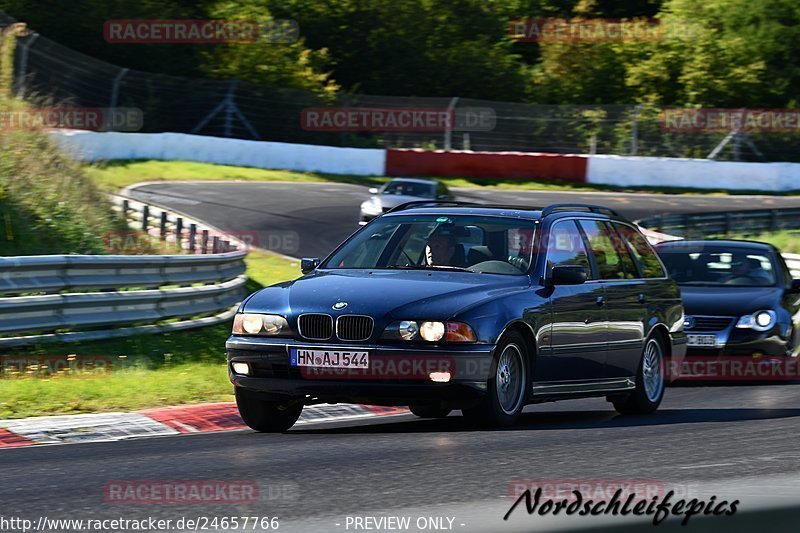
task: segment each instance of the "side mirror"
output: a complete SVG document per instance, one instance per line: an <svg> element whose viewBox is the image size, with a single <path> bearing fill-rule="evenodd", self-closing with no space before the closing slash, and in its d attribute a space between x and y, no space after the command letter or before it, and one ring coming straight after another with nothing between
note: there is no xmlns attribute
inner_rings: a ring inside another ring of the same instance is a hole
<svg viewBox="0 0 800 533"><path fill-rule="evenodd" d="M311 272L319 266L320 262L320 258L301 258L301 270L303 274L307 274Z"/></svg>
<svg viewBox="0 0 800 533"><path fill-rule="evenodd" d="M575 265L557 265L552 268L550 273L549 284L554 286L559 285L577 285L585 283L587 280L587 272L585 266Z"/></svg>
<svg viewBox="0 0 800 533"><path fill-rule="evenodd" d="M790 290L791 293L800 293L800 279L793 279L792 282Z"/></svg>
<svg viewBox="0 0 800 533"><path fill-rule="evenodd" d="M372 187L368 189L368 192L371 194L378 194L379 190L377 187Z"/></svg>

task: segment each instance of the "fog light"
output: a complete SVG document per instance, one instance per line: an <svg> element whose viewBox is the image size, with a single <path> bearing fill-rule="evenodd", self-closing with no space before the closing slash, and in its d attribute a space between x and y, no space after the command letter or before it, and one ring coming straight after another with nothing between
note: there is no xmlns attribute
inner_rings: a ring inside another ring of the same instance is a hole
<svg viewBox="0 0 800 533"><path fill-rule="evenodd" d="M431 372L429 375L430 380L435 382L444 383L449 382L451 378L451 372Z"/></svg>
<svg viewBox="0 0 800 533"><path fill-rule="evenodd" d="M250 371L248 363L244 362L234 362L231 365L234 373L242 375L249 375Z"/></svg>

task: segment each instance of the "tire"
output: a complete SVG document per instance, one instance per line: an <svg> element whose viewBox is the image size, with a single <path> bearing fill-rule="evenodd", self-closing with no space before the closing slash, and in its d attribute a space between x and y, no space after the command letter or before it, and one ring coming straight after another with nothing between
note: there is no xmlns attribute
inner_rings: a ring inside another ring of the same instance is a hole
<svg viewBox="0 0 800 533"><path fill-rule="evenodd" d="M235 396L239 413L246 425L257 432L271 433L284 432L293 426L301 414L303 407L302 403L293 403L283 404L276 401L266 400L257 393L236 387Z"/></svg>
<svg viewBox="0 0 800 533"><path fill-rule="evenodd" d="M462 410L464 417L471 423L482 426L497 427L508 427L515 423L527 402L530 382L528 367L529 356L526 341L520 333L513 331L503 337L496 347L492 365L492 372L487 385L487 392L480 404L474 407Z"/></svg>
<svg viewBox="0 0 800 533"><path fill-rule="evenodd" d="M665 387L665 362L663 341L657 336L651 336L646 342L637 372L635 390L628 395L613 399L612 402L615 408L619 413L627 415L640 415L652 413L657 410L663 398Z"/></svg>
<svg viewBox="0 0 800 533"><path fill-rule="evenodd" d="M452 409L447 409L430 405L409 405L409 410L415 415L421 418L446 418L450 413Z"/></svg>

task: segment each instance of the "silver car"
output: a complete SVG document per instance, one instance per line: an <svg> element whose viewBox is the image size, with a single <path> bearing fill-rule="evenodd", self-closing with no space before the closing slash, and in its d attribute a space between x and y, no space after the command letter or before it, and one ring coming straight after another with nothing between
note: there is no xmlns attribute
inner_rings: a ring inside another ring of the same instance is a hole
<svg viewBox="0 0 800 533"><path fill-rule="evenodd" d="M379 188L370 188L368 192L374 196L361 204L359 220L359 225L364 225L379 215L403 203L422 200L441 201L449 201L454 199L445 185L437 180L408 178L396 178Z"/></svg>

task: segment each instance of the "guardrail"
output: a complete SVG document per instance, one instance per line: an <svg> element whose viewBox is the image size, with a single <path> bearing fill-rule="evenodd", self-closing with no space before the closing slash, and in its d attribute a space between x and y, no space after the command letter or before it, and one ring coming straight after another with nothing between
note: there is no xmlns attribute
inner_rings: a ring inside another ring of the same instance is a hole
<svg viewBox="0 0 800 533"><path fill-rule="evenodd" d="M56 341L82 341L203 326L228 320L246 294L245 258L247 254L245 243L216 229L169 210L120 196L113 196L112 203L144 231L158 236L191 253L168 255L67 255L8 257L0 258L0 330L0 347L5 347ZM167 324L160 323L167 319L180 319Z"/></svg>
<svg viewBox="0 0 800 533"><path fill-rule="evenodd" d="M693 214L678 214L658 215L639 220L637 224L651 230L687 239L698 238L724 237L732 235L753 235L765 232L771 232L783 230L800 230L800 208L781 209Z"/></svg>
<svg viewBox="0 0 800 533"><path fill-rule="evenodd" d="M787 264L787 265L791 272L793 278L800 279L800 255L796 254L790 254L784 253L782 255Z"/></svg>

